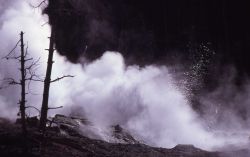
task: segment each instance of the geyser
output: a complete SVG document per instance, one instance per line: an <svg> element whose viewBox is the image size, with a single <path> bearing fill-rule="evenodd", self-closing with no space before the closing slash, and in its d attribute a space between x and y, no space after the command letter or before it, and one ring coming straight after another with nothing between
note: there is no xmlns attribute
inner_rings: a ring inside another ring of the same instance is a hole
<svg viewBox="0 0 250 157"><path fill-rule="evenodd" d="M73 80L64 82L53 87L51 92L52 94L53 104L60 104L65 106L63 112L69 114L79 114L87 117L98 126L106 126L119 124L138 135L147 143L151 145L166 147L172 147L178 144L188 144L192 143L196 146L203 148L209 149L222 143L222 139L213 137L213 133L207 131L204 127L194 111L192 110L188 101L185 95L177 85L167 67L163 66L154 66L152 65L141 68L138 66L125 66L124 60L120 53L114 52L105 52L102 57L85 66L77 65L65 64L62 58L58 58L60 67L57 72L60 73L70 72L77 75Z"/></svg>
<svg viewBox="0 0 250 157"><path fill-rule="evenodd" d="M107 52L97 50L98 54L93 53L93 55L102 57L90 63L72 64L68 62L61 56L55 55L55 63L53 67L53 78L66 74L71 74L77 76L72 79L67 79L52 85L50 101L50 106L59 106L64 105L64 109L51 112L51 114L61 112L67 114L78 114L86 116L98 126L114 125L119 124L127 128L135 134L140 136L145 142L151 145L166 147L171 147L177 144L193 144L198 147L210 149L216 146L222 146L228 142L236 144L247 141L247 136L236 137L230 136L224 137L228 130L222 130L222 134L215 135L212 130L207 128L207 123L201 120L192 109L185 94L177 84L177 82L174 78L175 73L170 72L170 67L162 66L149 65L142 68L136 65L130 66L125 66L123 55L116 52ZM29 41L29 51L35 56L42 56L41 65L43 71L47 55L44 49L49 47L47 39L49 32L48 25L41 27L44 21L39 12L34 11L25 1L17 0L0 12L1 27L0 34L5 39L1 41L1 55L5 52L9 51L15 43L20 29L25 32L26 41ZM17 109L16 103L18 99L19 92L13 88L1 92L0 103L2 112L0 116L10 116L14 117ZM38 95L29 97L29 103L38 106L41 104L40 96L41 92L41 85L30 86ZM13 72L15 72L16 66L9 66L5 61L1 62L1 77L8 77ZM77 44L75 48L68 48L74 53L78 53L78 48L86 48L87 43L79 43L78 38L68 38L62 34L61 39L71 39L73 44ZM68 26L72 32L65 32L69 34L78 35L75 27ZM99 28L102 26L109 27L108 23L101 25L95 21L91 22L97 26L92 28ZM137 56L143 56L138 48ZM100 42L105 41L109 38L102 38ZM149 40L140 46L148 45ZM65 40L61 44L67 47ZM220 94L216 94L216 98L220 97ZM143 29L140 34L145 33ZM123 33L125 37L129 34ZM136 36L132 41L137 40ZM113 36L109 36L112 41ZM133 34L134 31L128 30ZM211 109L215 110L216 106ZM101 34L106 32L98 32ZM144 53L147 55L152 53ZM144 48L150 50L148 47ZM154 53L161 53L157 51ZM87 50L90 50L88 46Z"/></svg>

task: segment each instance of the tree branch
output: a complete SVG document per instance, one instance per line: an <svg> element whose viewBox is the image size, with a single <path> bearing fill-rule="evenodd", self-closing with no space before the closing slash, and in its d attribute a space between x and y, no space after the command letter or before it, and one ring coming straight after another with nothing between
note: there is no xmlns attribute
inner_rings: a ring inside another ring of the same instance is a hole
<svg viewBox="0 0 250 157"><path fill-rule="evenodd" d="M58 81L65 78L71 77L71 78L75 76L69 75L65 75L61 77L59 77L49 82L52 83Z"/></svg>
<svg viewBox="0 0 250 157"><path fill-rule="evenodd" d="M59 109L64 107L62 106L58 106L60 107L49 107L48 110L51 109Z"/></svg>
<svg viewBox="0 0 250 157"><path fill-rule="evenodd" d="M41 111L37 108L33 106L27 106L24 108L32 108L38 111L39 113L40 116Z"/></svg>
<svg viewBox="0 0 250 157"><path fill-rule="evenodd" d="M32 62L29 66L24 69L29 70L30 70L35 66L40 65L37 63L41 60L40 59L39 57L37 60ZM27 61L34 60L32 59L34 58L29 58L24 61Z"/></svg>
<svg viewBox="0 0 250 157"><path fill-rule="evenodd" d="M13 57L9 56L12 54L18 45L21 40L19 40L14 47L6 56L2 57L2 59L7 59L7 60ZM20 58L20 57L21 56L17 57Z"/></svg>
<svg viewBox="0 0 250 157"><path fill-rule="evenodd" d="M41 79L34 79L31 77L24 80L29 81L41 82L45 82Z"/></svg>
<svg viewBox="0 0 250 157"><path fill-rule="evenodd" d="M12 78L5 78L2 80L8 83L6 84L13 85L21 85L21 83Z"/></svg>

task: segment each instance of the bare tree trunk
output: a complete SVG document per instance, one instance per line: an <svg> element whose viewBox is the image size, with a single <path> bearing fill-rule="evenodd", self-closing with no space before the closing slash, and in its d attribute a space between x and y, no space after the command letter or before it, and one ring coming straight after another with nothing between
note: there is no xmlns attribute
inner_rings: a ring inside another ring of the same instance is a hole
<svg viewBox="0 0 250 157"><path fill-rule="evenodd" d="M21 82L20 80L21 86L21 93L20 108L21 116L22 130L24 135L26 135L27 131L26 128L26 124L25 115L26 117L25 110L25 105L26 101L25 94L26 96L25 89L25 76L26 78L25 73L25 55L24 51L23 34L25 33L21 32L20 36L21 36L21 62L20 60L21 64L21 70L20 68L21 74Z"/></svg>
<svg viewBox="0 0 250 157"><path fill-rule="evenodd" d="M53 61L54 43L54 33L53 28L52 26L50 41L49 51L48 58L46 74L44 82L44 88L42 104L41 110L40 125L39 129L43 132L45 132L47 120L48 109L49 92L51 80L51 76Z"/></svg>

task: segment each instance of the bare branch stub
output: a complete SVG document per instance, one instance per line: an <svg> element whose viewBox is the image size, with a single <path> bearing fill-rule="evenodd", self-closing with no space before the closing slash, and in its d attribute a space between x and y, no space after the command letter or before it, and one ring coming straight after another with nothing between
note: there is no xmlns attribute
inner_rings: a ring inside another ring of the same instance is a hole
<svg viewBox="0 0 250 157"><path fill-rule="evenodd" d="M64 107L62 106L58 106L60 107L50 107L47 109L59 109Z"/></svg>
<svg viewBox="0 0 250 157"><path fill-rule="evenodd" d="M72 75L65 75L61 77L59 77L49 82L52 83L58 81L62 79L71 77L71 78L75 76Z"/></svg>

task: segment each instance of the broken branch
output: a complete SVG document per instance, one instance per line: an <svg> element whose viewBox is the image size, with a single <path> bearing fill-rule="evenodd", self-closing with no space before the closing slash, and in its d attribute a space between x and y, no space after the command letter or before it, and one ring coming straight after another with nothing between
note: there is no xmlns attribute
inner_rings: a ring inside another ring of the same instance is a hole
<svg viewBox="0 0 250 157"><path fill-rule="evenodd" d="M75 76L69 75L65 75L61 77L58 77L58 78L51 81L49 82L52 83L58 81L65 78L71 77L71 78Z"/></svg>
<svg viewBox="0 0 250 157"><path fill-rule="evenodd" d="M58 106L60 107L50 107L47 109L59 109L64 107L62 106Z"/></svg>

